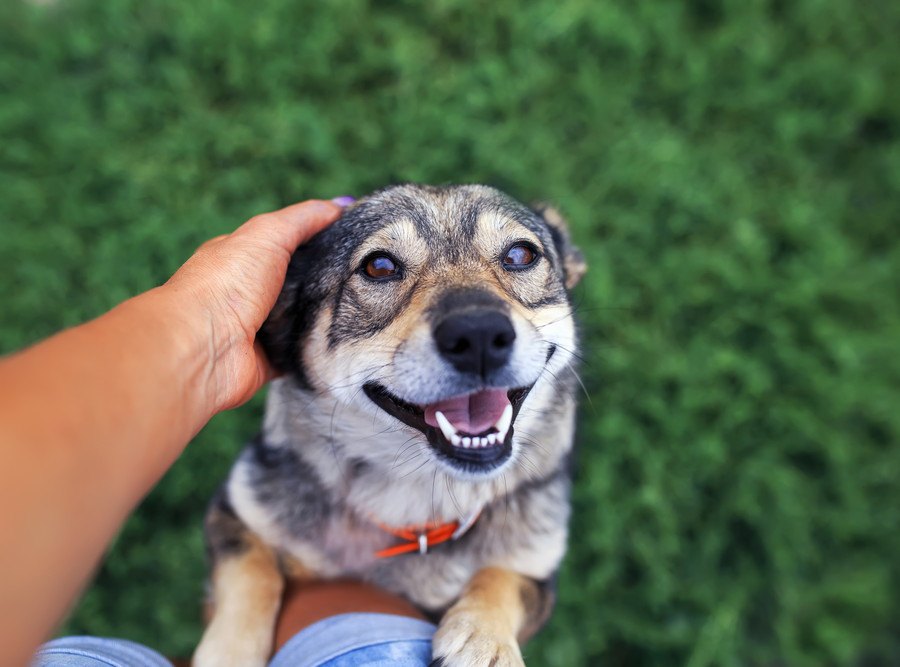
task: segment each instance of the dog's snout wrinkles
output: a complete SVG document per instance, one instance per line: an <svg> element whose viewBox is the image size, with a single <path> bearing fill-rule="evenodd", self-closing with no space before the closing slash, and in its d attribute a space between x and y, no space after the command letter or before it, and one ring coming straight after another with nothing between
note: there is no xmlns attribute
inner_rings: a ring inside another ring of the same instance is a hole
<svg viewBox="0 0 900 667"><path fill-rule="evenodd" d="M478 375L484 377L489 373L502 367L510 358L516 336L512 323L506 314L493 310L477 310L452 315L443 320L434 330L434 336L439 352L459 371Z"/></svg>

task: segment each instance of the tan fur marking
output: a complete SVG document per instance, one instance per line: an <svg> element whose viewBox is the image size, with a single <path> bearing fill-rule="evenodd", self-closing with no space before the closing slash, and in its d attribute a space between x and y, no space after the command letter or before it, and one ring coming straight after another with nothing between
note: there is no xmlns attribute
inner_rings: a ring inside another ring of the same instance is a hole
<svg viewBox="0 0 900 667"><path fill-rule="evenodd" d="M519 593L523 577L517 573L499 568L485 568L476 573L469 583L461 599L470 608L485 612L489 617L489 626L498 633L504 632L517 635L524 621L524 610L521 597Z"/></svg>
<svg viewBox="0 0 900 667"><path fill-rule="evenodd" d="M317 574L300 560L290 555L282 554L280 561L281 567L285 577L291 581L303 583L313 581L319 578Z"/></svg>
<svg viewBox="0 0 900 667"><path fill-rule="evenodd" d="M533 580L522 577L520 581L519 595L524 611L524 620L517 634L518 642L524 643L534 636L549 618L554 604L554 593L540 590L539 584Z"/></svg>
<svg viewBox="0 0 900 667"><path fill-rule="evenodd" d="M194 667L253 667L265 665L271 652L275 621L280 605L284 582L275 554L253 534L247 534L247 549L235 555L227 556L215 563L212 576L213 592L213 617L194 656Z"/></svg>
<svg viewBox="0 0 900 667"><path fill-rule="evenodd" d="M427 248L423 243L414 224L410 220L401 219L386 226L372 235L357 249L353 256L352 264L359 264L365 256L374 251L383 250L399 255L405 264L414 268L421 266L425 261L428 255Z"/></svg>
<svg viewBox="0 0 900 667"><path fill-rule="evenodd" d="M477 221L473 243L479 250L482 257L494 259L504 247L514 240L526 240L532 243L538 248L543 248L540 240L532 231L515 221L495 212L481 215Z"/></svg>
<svg viewBox="0 0 900 667"><path fill-rule="evenodd" d="M545 306L536 310L529 310L520 305L515 303L511 305L517 313L529 319L533 326L537 327L541 327L563 321L570 317L573 308L568 304L560 304Z"/></svg>
<svg viewBox="0 0 900 667"><path fill-rule="evenodd" d="M447 666L501 665L510 667L523 665L517 638L532 626L528 617L528 601L522 593L524 586L535 584L516 572L500 568L484 568L474 575L458 602L449 609L441 621L433 642L435 658L441 658ZM534 593L539 594L535 587Z"/></svg>

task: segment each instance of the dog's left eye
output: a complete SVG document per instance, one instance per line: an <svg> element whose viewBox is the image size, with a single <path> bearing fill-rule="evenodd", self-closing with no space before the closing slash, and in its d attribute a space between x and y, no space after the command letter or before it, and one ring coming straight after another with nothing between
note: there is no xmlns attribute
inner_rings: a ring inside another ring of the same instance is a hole
<svg viewBox="0 0 900 667"><path fill-rule="evenodd" d="M518 243L508 249L503 260L504 267L510 269L518 269L527 267L533 264L536 260L538 255L535 249L528 244Z"/></svg>
<svg viewBox="0 0 900 667"><path fill-rule="evenodd" d="M400 269L398 263L389 256L383 253L374 253L366 258L363 262L363 270L368 277L375 280L385 280L398 277L400 276Z"/></svg>

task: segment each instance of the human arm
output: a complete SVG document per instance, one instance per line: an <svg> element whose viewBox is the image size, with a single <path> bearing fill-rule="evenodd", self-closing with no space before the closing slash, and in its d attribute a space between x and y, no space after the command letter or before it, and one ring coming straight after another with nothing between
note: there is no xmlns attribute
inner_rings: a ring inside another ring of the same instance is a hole
<svg viewBox="0 0 900 667"><path fill-rule="evenodd" d="M0 664L21 665L68 608L126 516L180 454L186 444L215 413L247 401L272 374L254 338L278 295L292 250L339 215L339 206L316 200L253 218L234 232L205 243L166 284L127 301L97 319L64 332L0 362L0 532L3 544L0 560Z"/></svg>

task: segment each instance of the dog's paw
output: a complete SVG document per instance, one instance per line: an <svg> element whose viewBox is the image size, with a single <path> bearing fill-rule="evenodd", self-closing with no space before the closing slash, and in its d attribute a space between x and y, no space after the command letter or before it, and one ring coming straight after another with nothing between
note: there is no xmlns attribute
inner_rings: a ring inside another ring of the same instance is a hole
<svg viewBox="0 0 900 667"><path fill-rule="evenodd" d="M498 627L493 627L489 616L451 610L443 619L433 639L433 661L431 665L437 667L524 667L524 663L518 643L515 638Z"/></svg>
<svg viewBox="0 0 900 667"><path fill-rule="evenodd" d="M261 649L258 642L245 640L241 642L240 637L233 637L227 639L213 635L205 635L194 654L192 661L192 667L265 667L268 662L268 652L265 648Z"/></svg>

